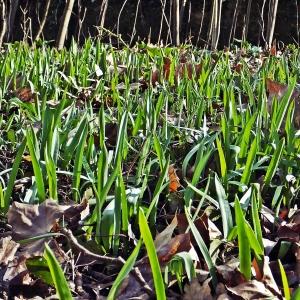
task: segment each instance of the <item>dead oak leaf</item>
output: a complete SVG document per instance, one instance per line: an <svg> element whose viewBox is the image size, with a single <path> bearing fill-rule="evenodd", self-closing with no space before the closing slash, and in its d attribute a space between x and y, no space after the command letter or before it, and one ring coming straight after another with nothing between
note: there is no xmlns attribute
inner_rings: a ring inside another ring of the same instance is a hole
<svg viewBox="0 0 300 300"><path fill-rule="evenodd" d="M59 205L56 201L50 200L45 200L42 204L38 205L33 205L21 203L14 202L10 208L8 212L8 222L12 227L12 236L15 241L18 241L35 237L43 235L50 232L56 221L58 219L62 216L64 211L67 207ZM39 239L24 245L22 248L23 255L28 257L35 256L39 256L43 254L44 246L45 239Z"/></svg>

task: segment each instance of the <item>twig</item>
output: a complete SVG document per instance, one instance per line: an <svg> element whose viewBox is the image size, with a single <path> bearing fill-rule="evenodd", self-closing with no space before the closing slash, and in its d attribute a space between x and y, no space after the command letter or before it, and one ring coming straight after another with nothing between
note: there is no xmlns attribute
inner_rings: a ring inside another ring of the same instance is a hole
<svg viewBox="0 0 300 300"><path fill-rule="evenodd" d="M34 39L35 41L39 39L43 31L47 18L49 10L50 5L52 0L47 0L45 7L44 13L37 33L36 34L35 38Z"/></svg>
<svg viewBox="0 0 300 300"><path fill-rule="evenodd" d="M146 292L150 295L154 294L152 289L148 284L143 277L143 276L138 267L135 267L133 270L133 274L136 278L142 285L142 286Z"/></svg>
<svg viewBox="0 0 300 300"><path fill-rule="evenodd" d="M123 3L123 4L118 15L117 22L117 36L122 36L119 34L120 24L120 18L123 11L127 2L129 1L127 0L125 0ZM119 47L119 40L118 42L118 49Z"/></svg>
<svg viewBox="0 0 300 300"><path fill-rule="evenodd" d="M76 249L77 251L82 252L82 255L87 256L102 262L105 263L109 263L117 265L122 265L124 264L124 260L120 257L115 258L107 256L96 254L90 251L80 244L78 242L76 238L73 234L71 230L64 228L60 228L61 233L65 235L69 241L72 247Z"/></svg>
<svg viewBox="0 0 300 300"><path fill-rule="evenodd" d="M129 45L122 39L121 34L116 34L109 30L104 27L96 26L95 26L99 33L100 35L100 32L104 31L105 32L110 36L112 36L118 39L123 45L124 46L127 48L129 48Z"/></svg>
<svg viewBox="0 0 300 300"><path fill-rule="evenodd" d="M61 228L60 231L69 241L72 247L76 249L81 255L86 256L87 256L94 259L99 262L99 261L120 266L120 265L124 265L125 261L122 257L117 257L115 258L107 256L96 254L90 251L80 244L78 242L76 238L73 234L71 230L65 228ZM149 285L147 284L138 268L136 266L132 271L133 276L139 281L142 286L142 287L149 295L153 295L153 291Z"/></svg>

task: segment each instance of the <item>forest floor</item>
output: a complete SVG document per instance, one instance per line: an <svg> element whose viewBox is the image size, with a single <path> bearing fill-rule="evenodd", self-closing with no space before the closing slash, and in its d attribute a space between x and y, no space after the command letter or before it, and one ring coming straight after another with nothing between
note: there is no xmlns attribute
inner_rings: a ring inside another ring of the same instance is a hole
<svg viewBox="0 0 300 300"><path fill-rule="evenodd" d="M300 86L300 49L294 46L266 51L248 44L221 51L212 52L187 46L159 48L152 45L140 44L130 49L115 49L108 45L88 40L82 48L73 43L70 48L59 51L44 44L34 48L22 43L6 45L0 56L0 240L0 299L15 299L50 298L56 295L61 299L231 299L300 299Z"/></svg>

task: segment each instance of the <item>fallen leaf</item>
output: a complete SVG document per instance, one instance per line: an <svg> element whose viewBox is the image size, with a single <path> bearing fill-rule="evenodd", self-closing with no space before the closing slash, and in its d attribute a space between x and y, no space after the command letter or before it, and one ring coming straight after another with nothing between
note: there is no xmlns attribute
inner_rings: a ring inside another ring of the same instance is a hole
<svg viewBox="0 0 300 300"><path fill-rule="evenodd" d="M221 265L216 267L217 271L218 280L224 284L226 284L226 286L233 287L246 282L246 279L242 273L236 268L232 268L231 266L225 265Z"/></svg>
<svg viewBox="0 0 300 300"><path fill-rule="evenodd" d="M8 265L9 262L13 260L17 251L19 247L19 244L12 240L11 236L7 236L9 237L6 237L1 240L0 257L0 265Z"/></svg>
<svg viewBox="0 0 300 300"><path fill-rule="evenodd" d="M25 87L17 89L14 93L14 95L18 98L23 102L26 102L33 103L35 99L33 98L37 95L36 94L32 92L31 88Z"/></svg>
<svg viewBox="0 0 300 300"><path fill-rule="evenodd" d="M268 256L264 256L263 263L263 268L262 266L263 272L263 276L262 281L269 287L274 291L279 294L280 292L280 291L274 278L272 271L270 267L270 260Z"/></svg>
<svg viewBox="0 0 300 300"><path fill-rule="evenodd" d="M197 279L195 279L189 284L184 286L184 294L183 299L186 300L210 300L214 299L212 295L212 291L209 284L209 280L206 280L203 284L203 285L200 284Z"/></svg>
<svg viewBox="0 0 300 300"><path fill-rule="evenodd" d="M154 244L157 251L158 251L171 240L173 233L178 224L177 217L178 216L175 216L172 221L161 233L157 234L156 239L155 237Z"/></svg>
<svg viewBox="0 0 300 300"><path fill-rule="evenodd" d="M227 287L227 290L234 295L239 297L239 298L247 300L262 299L281 299L277 297L279 296L273 294L262 282L256 280L252 280L241 284L235 287Z"/></svg>
<svg viewBox="0 0 300 300"><path fill-rule="evenodd" d="M266 78L266 84L268 95L267 107L269 112L270 113L272 109L272 105L273 99L275 96L280 101L281 99L287 91L288 89L288 85L279 83L270 79ZM299 86L297 86L293 91L291 98L295 103L294 124L296 128L296 129L300 129L300 93Z"/></svg>
<svg viewBox="0 0 300 300"><path fill-rule="evenodd" d="M7 215L8 219L8 223L12 226L12 236L15 241L18 241L42 235L50 232L51 229L59 218L63 215L63 212L69 207L60 206L56 201L50 200L45 200L42 204L38 205L33 205L15 202L14 201L12 205L9 210ZM45 239L43 238L31 242L24 245L22 245L22 254L27 257L38 256L44 255L43 254Z"/></svg>
<svg viewBox="0 0 300 300"><path fill-rule="evenodd" d="M300 240L300 222L299 224L295 223L291 223L289 224L285 224L280 226L278 229L277 233L277 237L292 242L299 242Z"/></svg>
<svg viewBox="0 0 300 300"><path fill-rule="evenodd" d="M190 235L189 233L184 233L186 234L181 234L177 235L173 238L166 244L160 248L157 252L157 254L160 264L163 265L167 263L171 260L173 256L180 252L184 252L184 251L188 252L191 248Z"/></svg>
<svg viewBox="0 0 300 300"><path fill-rule="evenodd" d="M272 47L271 47L269 52L271 56L277 56L276 42L274 43L273 43Z"/></svg>
<svg viewBox="0 0 300 300"><path fill-rule="evenodd" d="M24 280L25 276L29 273L28 272L26 265L26 258L24 257L17 257L19 258L15 258L12 262L11 260L8 265L5 273L3 277L3 281L9 281L11 285L12 284L21 284L25 283ZM12 281L13 279L13 283Z"/></svg>
<svg viewBox="0 0 300 300"><path fill-rule="evenodd" d="M169 191L171 192L175 192L177 191L179 187L181 187L180 181L176 173L176 168L175 170L174 165L170 165L168 171L169 181L170 179L169 187Z"/></svg>
<svg viewBox="0 0 300 300"><path fill-rule="evenodd" d="M206 213L203 213L200 217L195 220L194 223L200 234L205 243L205 244L209 245L210 241L210 235L208 223L208 217ZM178 225L178 229L179 233L184 233L186 230L188 226L188 222L185 214L179 214L177 215ZM192 244L196 244L196 240L195 242L193 235L192 237Z"/></svg>

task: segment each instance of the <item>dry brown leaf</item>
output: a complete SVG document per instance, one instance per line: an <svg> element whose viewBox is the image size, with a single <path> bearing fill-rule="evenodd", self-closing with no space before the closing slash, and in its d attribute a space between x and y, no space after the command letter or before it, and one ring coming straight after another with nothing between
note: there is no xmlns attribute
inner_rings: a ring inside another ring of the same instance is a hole
<svg viewBox="0 0 300 300"><path fill-rule="evenodd" d="M154 241L154 244L157 251L158 251L164 246L169 243L172 237L174 231L178 224L177 217L175 216L172 221L163 231L158 234L157 235Z"/></svg>
<svg viewBox="0 0 300 300"><path fill-rule="evenodd" d="M270 268L270 260L268 256L266 256L264 257L263 266L263 280L262 280L269 288L270 286L272 290L278 293L280 293L279 289L273 276L272 270Z"/></svg>
<svg viewBox="0 0 300 300"><path fill-rule="evenodd" d="M227 286L233 287L245 282L246 282L246 280L242 273L236 268L233 268L227 265L221 265L216 267L219 281L226 285Z"/></svg>
<svg viewBox="0 0 300 300"><path fill-rule="evenodd" d="M210 243L210 235L208 223L208 217L206 213L203 213L200 217L195 220L194 223L204 241L207 245ZM185 232L188 226L188 222L185 214L179 214L177 215L178 223L178 227L179 233L181 233ZM195 242L193 235L192 238L192 243L195 244L196 244L196 240Z"/></svg>
<svg viewBox="0 0 300 300"><path fill-rule="evenodd" d="M299 224L295 223L289 223L291 224L286 224L282 225L278 228L277 235L277 237L286 240L293 242L299 242L300 240L300 222Z"/></svg>
<svg viewBox="0 0 300 300"><path fill-rule="evenodd" d="M171 239L168 244L166 244L157 251L157 254L160 264L163 265L167 263L171 260L173 256L180 252L186 251L187 253L191 248L190 236L189 232L184 234L180 234Z"/></svg>
<svg viewBox="0 0 300 300"><path fill-rule="evenodd" d="M275 97L280 101L281 99L287 91L288 90L288 86L286 84L282 84L277 82L270 79L266 79L266 85L268 94L268 99L267 103L268 111L271 112L273 99ZM300 129L300 94L299 87L296 87L293 92L291 96L291 98L295 103L294 126L298 129Z"/></svg>
<svg viewBox="0 0 300 300"><path fill-rule="evenodd" d="M200 284L197 279L194 279L189 285L185 285L184 290L184 294L183 299L186 300L210 300L214 299L212 295L212 292L208 282L211 280L206 280L203 284L203 285Z"/></svg>
<svg viewBox="0 0 300 300"><path fill-rule="evenodd" d="M19 244L12 240L11 236L7 236L9 237L6 237L1 240L0 259L0 265L8 265L9 262L13 260L18 249L19 245Z"/></svg>
<svg viewBox="0 0 300 300"><path fill-rule="evenodd" d="M14 280L14 284L21 284L25 283L24 280L27 277L25 277L28 273L28 271L26 265L26 258L24 257L17 257L19 258L15 258L12 262L11 260L8 265L5 273L3 277L3 281L9 281L12 285L12 282L10 281Z"/></svg>
<svg viewBox="0 0 300 300"><path fill-rule="evenodd" d="M253 280L246 282L239 285L235 287L227 287L227 290L233 294L234 295L246 300L263 299L280 299L269 290L262 282L256 280Z"/></svg>
<svg viewBox="0 0 300 300"><path fill-rule="evenodd" d="M181 187L180 181L176 173L176 168L175 170L174 165L170 165L168 171L169 181L170 179L169 188L169 192L175 192L177 191L179 187Z"/></svg>
<svg viewBox="0 0 300 300"><path fill-rule="evenodd" d="M22 102L26 102L33 103L35 100L36 94L32 92L31 88L27 87L23 87L18 89L14 92L15 96L21 100Z"/></svg>
<svg viewBox="0 0 300 300"><path fill-rule="evenodd" d="M38 205L33 205L14 202L13 203L8 212L8 222L12 227L12 236L15 241L26 239L42 235L50 232L56 221L58 219L63 215L63 213L68 207L58 205L56 201L50 200L45 200L42 204ZM22 247L23 255L30 257L33 256L39 256L43 254L45 239L39 239L27 244Z"/></svg>

